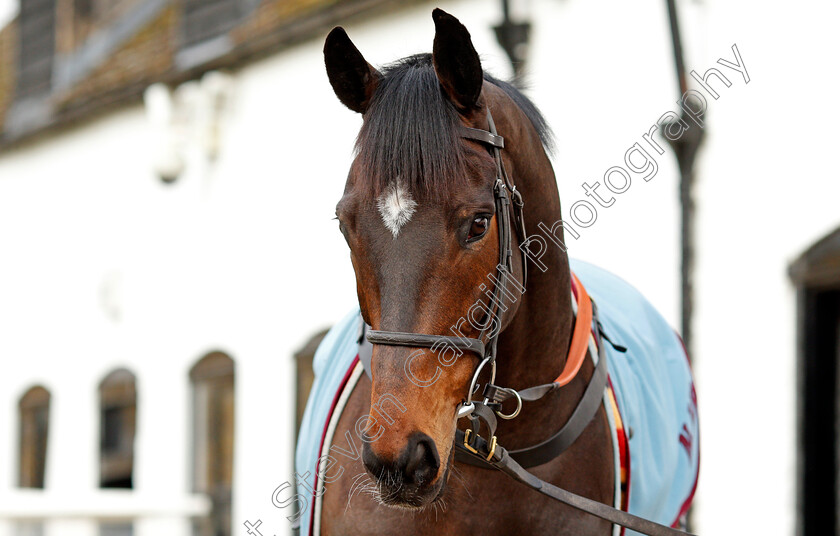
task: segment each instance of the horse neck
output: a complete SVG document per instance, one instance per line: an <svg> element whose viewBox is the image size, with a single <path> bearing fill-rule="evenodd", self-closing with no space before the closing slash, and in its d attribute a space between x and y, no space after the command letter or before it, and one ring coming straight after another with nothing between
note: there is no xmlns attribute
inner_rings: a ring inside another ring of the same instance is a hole
<svg viewBox="0 0 840 536"><path fill-rule="evenodd" d="M540 259L545 270L531 263L528 269L527 285L514 317L499 338L497 384L518 389L552 382L563 371L570 342L574 318L571 302L570 273L567 253L539 231L541 223L550 229L561 220L560 200L553 169L541 145L532 143L537 136L533 133L531 143L506 139L506 165L525 201L524 216L529 235L540 234L546 239L547 250ZM537 402L525 403L534 411L523 411L517 419L500 424L499 433L511 436L508 447L522 446L542 439L540 433L546 431L546 426L535 426L549 417L565 422L585 388L586 382L591 373L591 364L586 364L572 383ZM508 132L528 132L528 130L511 128ZM498 130L503 133L504 124Z"/></svg>
<svg viewBox="0 0 840 536"><path fill-rule="evenodd" d="M532 140L506 139L505 159L507 168L516 186L522 193L525 204L524 209L525 227L529 236L540 235L545 239L546 250L539 260L542 266L529 261L527 285L514 317L499 338L499 379L507 381L510 387L522 388L552 381L562 370L570 340L573 317L571 305L570 272L567 255L563 248L557 246L539 230L544 226L550 228L561 221L561 210L556 180L550 162L539 142L534 143L535 133ZM511 132L528 131L509 127ZM500 125L500 134L504 125Z"/></svg>
<svg viewBox="0 0 840 536"><path fill-rule="evenodd" d="M543 271L533 264L529 265L527 286L515 315L499 338L498 365L500 381L505 380L510 387L519 389L552 381L559 375L565 365L573 324L573 312L571 307L570 272L566 253L546 239L549 250L540 259L547 269ZM527 214L526 227L530 233L538 232L537 224L541 222L550 227L560 217L543 219L537 214Z"/></svg>

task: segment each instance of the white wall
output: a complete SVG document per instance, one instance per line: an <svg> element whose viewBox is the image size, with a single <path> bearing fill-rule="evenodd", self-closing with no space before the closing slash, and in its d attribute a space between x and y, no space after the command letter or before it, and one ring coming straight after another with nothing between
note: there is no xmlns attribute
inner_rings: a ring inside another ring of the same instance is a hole
<svg viewBox="0 0 840 536"><path fill-rule="evenodd" d="M831 90L840 80L837 70L827 69L840 42L830 25L840 15L838 5L810 2L794 4L747 2L739 4L715 2L709 12L708 49L716 55L737 41L752 78L748 87L735 79L716 104L708 143L701 165L699 229L701 255L698 270L701 291L697 317L698 379L701 399L709 401L700 409L704 427L704 492L700 500L702 514L712 533L725 531L724 524L739 519L754 532L793 533L795 438L795 296L786 272L789 263L814 242L840 225L840 213L836 201L840 193L835 160L837 110L830 104ZM755 13L761 13L762 24L752 24ZM790 33L788 38L779 39L778 28ZM759 516L743 516L747 512L758 512Z"/></svg>
<svg viewBox="0 0 840 536"><path fill-rule="evenodd" d="M322 195L310 167L317 156L313 148L308 159L288 141L298 135L315 140L315 126L284 134L283 70L269 66L267 75L257 68L236 81L235 100L219 161L211 167L193 150L184 176L175 185L165 186L152 174L150 132L142 107L135 107L0 157L0 253L5 260L0 286L1 355L14 372L0 378L0 437L9 438L0 448L0 495L7 496L16 481L17 400L30 384L42 383L53 393L47 476L48 506L68 514L140 511L157 518L201 510L189 494L189 368L205 354L218 348L232 356L237 365L236 505L257 504L291 473L294 378L292 355L310 336L350 310L356 298L344 244L330 220L341 185L335 182L332 195ZM97 384L111 369L124 365L137 375L138 407L135 477L137 496L132 506L107 502L120 491L97 491L98 441ZM16 500L0 506L0 515L20 515L21 508L38 511L25 494L13 494ZM105 292L120 306L120 320L111 320L101 304ZM313 278L313 267L337 267L335 275Z"/></svg>
<svg viewBox="0 0 840 536"><path fill-rule="evenodd" d="M323 71L320 39L254 64L233 74L233 100L226 116L219 160L210 164L193 148L184 176L173 186L162 185L151 173L152 135L141 107L134 107L0 155L0 355L13 374L0 375L0 437L17 438L17 401L28 386L40 382L53 393L47 484L56 501L96 491L96 384L114 367L127 366L138 378L137 493L155 515L138 531L157 534L174 514L163 506L178 503L181 512L204 507L189 495L189 368L205 353L220 348L237 362L237 409L234 524L262 519L265 528L282 534L288 523L269 501L274 488L290 477L294 353L316 330L328 326L355 304L354 280L344 244L331 218L342 189L360 119L335 100ZM732 70L732 86L709 104L707 138L698 162L698 263L695 359L703 433L701 478L697 496L696 529L701 534L791 533L794 519L794 298L785 270L791 259L840 222L835 200L840 191L831 159L837 111L821 102L839 82L826 51L839 50L832 24L840 8L821 5L708 1L702 4L681 2L688 67L703 72L737 43L752 79L749 86ZM603 181L603 175L666 111L678 109L664 1L534 0L530 93L554 127L558 144L554 162L565 210L584 195L581 182ZM639 287L676 327L679 319L677 172L671 153L657 158L658 174L649 182L638 180L570 244L571 255L603 265ZM430 4L347 26L348 33L369 61L379 65L411 53L430 50L433 33ZM510 68L489 27L500 19L497 2L466 0L439 4L465 22L488 70L507 77ZM11 493L16 476L15 441L0 441L0 497ZM120 304L121 319L111 320L101 306L103 288Z"/></svg>
<svg viewBox="0 0 840 536"><path fill-rule="evenodd" d="M12 20L19 10L19 0L0 0L0 27L5 26L5 24Z"/></svg>

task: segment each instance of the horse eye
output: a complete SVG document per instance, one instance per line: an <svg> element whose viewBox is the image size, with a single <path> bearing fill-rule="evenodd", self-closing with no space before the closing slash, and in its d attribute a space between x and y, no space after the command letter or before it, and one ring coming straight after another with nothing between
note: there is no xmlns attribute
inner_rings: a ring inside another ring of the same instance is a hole
<svg viewBox="0 0 840 536"><path fill-rule="evenodd" d="M475 240L483 236L486 232L488 228L488 224L489 220L487 216L480 216L475 218L472 222L469 233L467 239L469 241Z"/></svg>

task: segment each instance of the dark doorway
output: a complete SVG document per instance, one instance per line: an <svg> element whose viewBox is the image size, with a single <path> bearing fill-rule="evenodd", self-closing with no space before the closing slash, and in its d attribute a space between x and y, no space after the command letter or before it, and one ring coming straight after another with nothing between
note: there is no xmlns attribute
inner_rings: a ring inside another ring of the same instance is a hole
<svg viewBox="0 0 840 536"><path fill-rule="evenodd" d="M838 513L840 506L840 443L837 438L840 427L840 398L838 394L838 362L840 358L840 228L815 244L792 265L790 272L798 291L798 357L797 428L798 432L797 471L797 536L811 536L840 533Z"/></svg>
<svg viewBox="0 0 840 536"><path fill-rule="evenodd" d="M837 388L838 324L840 320L840 290L819 291L806 291L806 323L805 351L803 367L804 381L803 398L804 410L800 416L801 421L802 497L803 535L833 534L837 523L837 485L838 449L836 425L837 421Z"/></svg>

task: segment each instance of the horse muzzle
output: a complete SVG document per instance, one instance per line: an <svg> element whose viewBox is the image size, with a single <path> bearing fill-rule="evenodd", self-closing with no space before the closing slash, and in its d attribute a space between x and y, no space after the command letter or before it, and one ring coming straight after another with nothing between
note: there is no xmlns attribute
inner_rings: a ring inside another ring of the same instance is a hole
<svg viewBox="0 0 840 536"><path fill-rule="evenodd" d="M375 453L375 444L366 443L363 450L363 463L368 472L374 479L377 485L378 499L385 505L406 508L420 508L434 501L442 491L445 478L438 478L441 463L437 448L432 438L422 432L415 432L409 436L407 444L394 460L389 460Z"/></svg>

